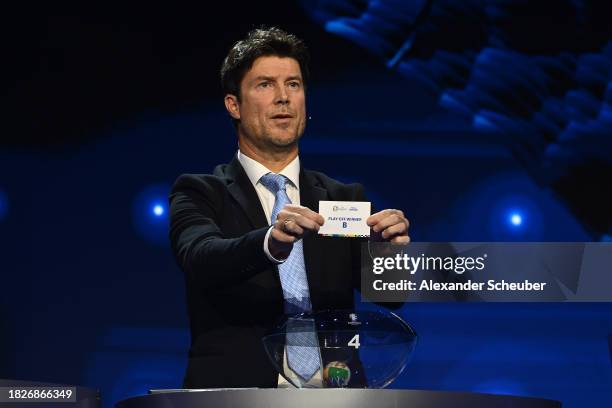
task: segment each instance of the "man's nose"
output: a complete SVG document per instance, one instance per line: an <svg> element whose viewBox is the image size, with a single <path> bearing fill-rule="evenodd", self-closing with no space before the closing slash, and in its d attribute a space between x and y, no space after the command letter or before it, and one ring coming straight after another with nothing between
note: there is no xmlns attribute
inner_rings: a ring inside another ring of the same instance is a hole
<svg viewBox="0 0 612 408"><path fill-rule="evenodd" d="M288 94L285 88L286 87L281 86L277 88L278 90L276 95L275 102L278 104L285 104L289 103L289 99Z"/></svg>

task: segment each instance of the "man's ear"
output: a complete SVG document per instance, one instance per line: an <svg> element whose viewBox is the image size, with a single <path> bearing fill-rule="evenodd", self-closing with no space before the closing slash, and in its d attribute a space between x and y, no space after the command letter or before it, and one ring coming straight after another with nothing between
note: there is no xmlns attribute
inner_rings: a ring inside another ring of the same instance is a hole
<svg viewBox="0 0 612 408"><path fill-rule="evenodd" d="M230 115L233 119L240 120L240 109L239 102L237 96L236 96L232 94L226 94L224 100L225 105L226 109Z"/></svg>

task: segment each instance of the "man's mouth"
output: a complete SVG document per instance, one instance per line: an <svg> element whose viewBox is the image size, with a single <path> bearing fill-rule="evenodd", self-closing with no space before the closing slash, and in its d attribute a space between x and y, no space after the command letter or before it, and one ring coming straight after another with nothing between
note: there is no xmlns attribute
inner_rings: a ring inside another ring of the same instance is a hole
<svg viewBox="0 0 612 408"><path fill-rule="evenodd" d="M272 119L289 119L293 117L291 114L281 113L280 114L276 114L272 116Z"/></svg>

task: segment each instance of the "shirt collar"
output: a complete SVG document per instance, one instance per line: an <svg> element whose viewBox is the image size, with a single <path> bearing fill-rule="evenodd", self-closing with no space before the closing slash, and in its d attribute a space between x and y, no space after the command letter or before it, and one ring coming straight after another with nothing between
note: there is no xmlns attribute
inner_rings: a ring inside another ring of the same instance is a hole
<svg viewBox="0 0 612 408"><path fill-rule="evenodd" d="M262 176L271 172L270 170L260 163L244 154L238 149L237 157L253 186L256 186ZM284 176L299 190L299 179L300 165L299 156L296 156L289 164L278 173Z"/></svg>

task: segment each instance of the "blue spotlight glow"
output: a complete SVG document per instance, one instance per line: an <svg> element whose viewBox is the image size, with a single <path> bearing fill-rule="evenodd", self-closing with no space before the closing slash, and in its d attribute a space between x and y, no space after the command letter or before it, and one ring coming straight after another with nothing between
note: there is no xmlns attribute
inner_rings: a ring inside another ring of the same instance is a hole
<svg viewBox="0 0 612 408"><path fill-rule="evenodd" d="M154 215L158 217L162 216L164 214L165 210L163 206L159 204L155 204L152 210Z"/></svg>
<svg viewBox="0 0 612 408"><path fill-rule="evenodd" d="M518 227L519 226L522 224L523 220L521 215L517 213L512 213L510 216L510 223L513 225Z"/></svg>
<svg viewBox="0 0 612 408"><path fill-rule="evenodd" d="M132 213L135 228L137 233L145 240L151 243L162 246L166 246L168 242L167 234L169 225L167 201L170 190L170 185L164 184L153 184L146 187L134 197Z"/></svg>

